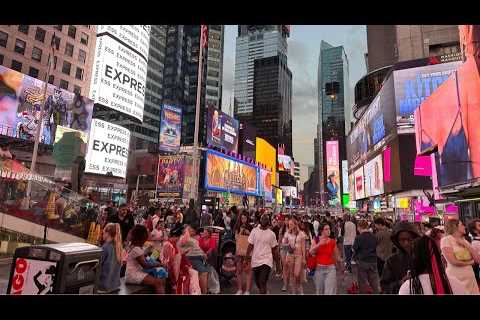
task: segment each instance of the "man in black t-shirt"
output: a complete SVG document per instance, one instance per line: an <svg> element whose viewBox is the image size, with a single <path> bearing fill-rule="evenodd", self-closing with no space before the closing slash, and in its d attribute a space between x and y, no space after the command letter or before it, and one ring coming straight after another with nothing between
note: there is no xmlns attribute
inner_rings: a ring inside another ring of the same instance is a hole
<svg viewBox="0 0 480 320"><path fill-rule="evenodd" d="M120 207L117 214L112 217L107 218L107 222L112 223L118 223L120 226L122 236L122 240L124 243L127 239L127 238L129 231L133 228L134 224L134 220L133 216L129 213L127 206L124 204L120 206Z"/></svg>

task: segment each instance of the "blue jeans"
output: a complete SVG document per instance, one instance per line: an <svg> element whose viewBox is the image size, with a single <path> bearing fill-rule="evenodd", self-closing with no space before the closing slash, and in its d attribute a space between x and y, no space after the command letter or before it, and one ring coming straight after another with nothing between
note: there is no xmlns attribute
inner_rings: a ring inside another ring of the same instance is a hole
<svg viewBox="0 0 480 320"><path fill-rule="evenodd" d="M319 265L316 269L314 276L314 280L316 289L316 294L336 295L337 291L336 269L335 265L323 266Z"/></svg>
<svg viewBox="0 0 480 320"><path fill-rule="evenodd" d="M351 272L352 271L351 262L353 253L352 249L352 245L344 245L344 253L345 257L346 265L347 270Z"/></svg>

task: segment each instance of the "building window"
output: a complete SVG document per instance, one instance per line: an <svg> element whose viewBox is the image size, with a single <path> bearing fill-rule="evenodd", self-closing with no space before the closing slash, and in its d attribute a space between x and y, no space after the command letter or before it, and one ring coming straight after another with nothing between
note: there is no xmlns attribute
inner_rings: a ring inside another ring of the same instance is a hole
<svg viewBox="0 0 480 320"><path fill-rule="evenodd" d="M55 70L57 67L57 62L58 60L56 56L54 56L53 63L53 69Z"/></svg>
<svg viewBox="0 0 480 320"><path fill-rule="evenodd" d="M58 37L54 34L52 37L52 42L51 40L52 45L54 45L57 50L59 50L60 44L60 38Z"/></svg>
<svg viewBox="0 0 480 320"><path fill-rule="evenodd" d="M55 25L54 28L60 31L61 33L63 29L63 25Z"/></svg>
<svg viewBox="0 0 480 320"><path fill-rule="evenodd" d="M4 59L4 55L0 54L0 65L3 65Z"/></svg>
<svg viewBox="0 0 480 320"><path fill-rule="evenodd" d="M0 46L6 47L7 45L8 38L8 34L4 32L0 31Z"/></svg>
<svg viewBox="0 0 480 320"><path fill-rule="evenodd" d="M62 69L62 73L69 75L70 75L71 69L71 63L67 62L69 61L64 61L63 64Z"/></svg>
<svg viewBox="0 0 480 320"><path fill-rule="evenodd" d="M39 70L33 67L30 67L29 70L29 76L36 78L38 78Z"/></svg>
<svg viewBox="0 0 480 320"><path fill-rule="evenodd" d="M61 79L60 82L60 88L67 90L68 90L68 85L69 85L68 81Z"/></svg>
<svg viewBox="0 0 480 320"><path fill-rule="evenodd" d="M39 27L37 27L35 37L35 39L43 43L45 39L46 31L43 29Z"/></svg>
<svg viewBox="0 0 480 320"><path fill-rule="evenodd" d="M16 39L15 47L14 51L23 55L25 52L26 42L22 40L18 39Z"/></svg>
<svg viewBox="0 0 480 320"><path fill-rule="evenodd" d="M16 71L21 72L22 72L22 63L18 61L14 60L12 60L11 68Z"/></svg>
<svg viewBox="0 0 480 320"><path fill-rule="evenodd" d="M70 56L68 57L73 57L74 46L72 44L68 43L67 42L65 49L65 55Z"/></svg>
<svg viewBox="0 0 480 320"><path fill-rule="evenodd" d="M78 56L78 60L83 63L85 63L86 59L86 52L84 50L80 49L79 52Z"/></svg>
<svg viewBox="0 0 480 320"><path fill-rule="evenodd" d="M36 61L41 62L42 54L42 50L36 47L33 47L32 52L32 59Z"/></svg>
<svg viewBox="0 0 480 320"><path fill-rule="evenodd" d="M81 87L80 87L76 85L74 85L74 91L73 89L74 93L75 93L79 95L81 95Z"/></svg>
<svg viewBox="0 0 480 320"><path fill-rule="evenodd" d="M88 45L88 38L89 38L87 34L84 31L83 33L82 31L81 36L80 42L85 45Z"/></svg>
<svg viewBox="0 0 480 320"><path fill-rule="evenodd" d="M53 84L54 82L54 76L53 75L49 75L48 82L49 84Z"/></svg>
<svg viewBox="0 0 480 320"><path fill-rule="evenodd" d="M22 32L23 33L28 35L29 27L29 25L19 25L18 27L18 31Z"/></svg>
<svg viewBox="0 0 480 320"><path fill-rule="evenodd" d="M77 67L76 70L76 79L83 80L83 72L84 72L82 68Z"/></svg>
<svg viewBox="0 0 480 320"><path fill-rule="evenodd" d="M68 29L68 36L74 39L75 39L76 35L76 27L71 25L70 25Z"/></svg>

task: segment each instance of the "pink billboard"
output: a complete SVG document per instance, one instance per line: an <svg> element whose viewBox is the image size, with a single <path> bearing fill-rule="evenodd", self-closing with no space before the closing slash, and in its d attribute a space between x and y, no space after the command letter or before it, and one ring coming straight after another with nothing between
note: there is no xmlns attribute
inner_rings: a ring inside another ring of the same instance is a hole
<svg viewBox="0 0 480 320"><path fill-rule="evenodd" d="M340 176L339 159L339 145L338 141L335 140L331 141L326 141L326 155L327 177L327 181L326 185L330 200L340 199L340 195L339 180Z"/></svg>
<svg viewBox="0 0 480 320"><path fill-rule="evenodd" d="M383 174L385 183L386 182L391 182L391 148L390 146L386 148L383 153L383 166L384 172Z"/></svg>

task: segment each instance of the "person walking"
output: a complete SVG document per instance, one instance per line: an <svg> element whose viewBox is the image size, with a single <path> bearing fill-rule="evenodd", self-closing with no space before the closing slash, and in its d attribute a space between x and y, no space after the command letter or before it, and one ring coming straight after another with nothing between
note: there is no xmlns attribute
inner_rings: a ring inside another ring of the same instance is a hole
<svg viewBox="0 0 480 320"><path fill-rule="evenodd" d="M288 225L288 229L282 240L282 244L287 248L286 263L284 267L292 280L291 291L294 294L298 292L303 295L303 288L301 282L303 280L302 273L304 270L304 266L306 262L306 235L299 227L299 223L296 217L292 217L289 221Z"/></svg>
<svg viewBox="0 0 480 320"><path fill-rule="evenodd" d="M270 273L273 267L274 260L275 262L277 272L280 272L281 268L278 252L278 244L273 231L269 229L270 219L268 214L263 214L260 219L260 225L252 230L248 239L249 245L247 249L247 259L251 259L251 264L256 284L260 294L267 294L267 286Z"/></svg>
<svg viewBox="0 0 480 320"><path fill-rule="evenodd" d="M333 295L337 293L337 286L336 265L340 259L340 255L335 240L330 237L331 232L329 224L323 222L319 227L320 234L319 238L315 237L313 240L310 250L311 255L315 256L317 265L315 270L314 279L316 291L316 295L321 294Z"/></svg>
<svg viewBox="0 0 480 320"><path fill-rule="evenodd" d="M385 222L384 218L376 218L374 221L375 227L377 231L375 235L377 242L376 255L377 253L377 263L378 273L381 277L383 270L384 264L388 257L392 254L393 244L391 240L391 233L388 229Z"/></svg>
<svg viewBox="0 0 480 320"><path fill-rule="evenodd" d="M466 232L464 224L460 220L454 219L449 219L445 225L445 230L447 235L441 241L441 247L442 253L445 257L447 264L446 272L449 277L455 277L462 283L465 288L465 294L479 294L479 289L472 266L476 262L480 262L480 257L476 251L468 242L465 238Z"/></svg>
<svg viewBox="0 0 480 320"><path fill-rule="evenodd" d="M344 217L345 221L344 228L344 235L343 244L345 260L345 265L347 270L352 274L352 264L351 266L353 251L353 246L355 238L357 234L356 227L352 220L352 218L349 214L345 214Z"/></svg>
<svg viewBox="0 0 480 320"><path fill-rule="evenodd" d="M237 265L237 294L239 295L243 293L246 295L250 294L252 277L252 272L250 264L246 256L246 251L248 248L248 238L250 234L252 228L250 224L248 212L244 210L237 221L237 225L235 227L236 253ZM245 239L247 240L245 243Z"/></svg>
<svg viewBox="0 0 480 320"><path fill-rule="evenodd" d="M369 285L374 294L378 294L380 291L378 270L377 267L377 257L376 253L377 241L374 235L369 230L369 226L367 220L361 220L358 224L359 235L355 239L353 246L353 250L354 254L353 257L357 263L358 271L357 279L360 293L367 293Z"/></svg>
<svg viewBox="0 0 480 320"><path fill-rule="evenodd" d="M474 250L476 250L477 254L480 255L480 219L473 219L475 220L471 220L468 224L468 227L471 239L471 245ZM480 268L478 263L473 264L473 268L477 282L480 287Z"/></svg>

